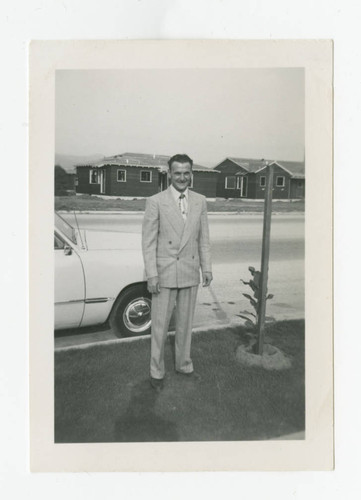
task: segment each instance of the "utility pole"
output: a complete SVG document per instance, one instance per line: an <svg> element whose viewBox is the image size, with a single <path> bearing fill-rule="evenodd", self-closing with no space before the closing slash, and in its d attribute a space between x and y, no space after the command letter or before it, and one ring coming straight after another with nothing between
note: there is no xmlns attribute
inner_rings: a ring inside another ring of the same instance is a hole
<svg viewBox="0 0 361 500"><path fill-rule="evenodd" d="M268 276L269 262L270 240L272 205L273 176L274 170L274 164L272 163L266 167L267 175L267 181L264 206L263 232L262 245L261 272L259 290L257 331L256 354L263 355L264 337L264 330L266 310Z"/></svg>

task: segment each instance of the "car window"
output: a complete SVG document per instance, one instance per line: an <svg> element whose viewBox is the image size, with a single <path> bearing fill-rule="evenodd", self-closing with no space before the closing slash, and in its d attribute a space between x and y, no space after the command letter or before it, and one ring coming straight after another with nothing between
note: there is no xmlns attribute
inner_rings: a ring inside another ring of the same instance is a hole
<svg viewBox="0 0 361 500"><path fill-rule="evenodd" d="M54 249L63 249L64 247L64 243L55 233L54 235Z"/></svg>
<svg viewBox="0 0 361 500"><path fill-rule="evenodd" d="M57 213L55 211L55 227L61 231L64 235L74 243L76 244L77 243L75 233L75 229Z"/></svg>

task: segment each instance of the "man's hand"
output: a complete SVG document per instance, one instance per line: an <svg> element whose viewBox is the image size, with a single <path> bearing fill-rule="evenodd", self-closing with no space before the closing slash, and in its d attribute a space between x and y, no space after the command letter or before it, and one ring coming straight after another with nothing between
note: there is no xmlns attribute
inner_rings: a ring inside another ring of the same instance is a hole
<svg viewBox="0 0 361 500"><path fill-rule="evenodd" d="M160 292L159 279L157 275L156 277L152 277L148 279L147 286L149 293L153 294L157 294Z"/></svg>
<svg viewBox="0 0 361 500"><path fill-rule="evenodd" d="M212 273L210 272L204 272L203 274L202 272L203 282L203 287L208 287L213 279Z"/></svg>

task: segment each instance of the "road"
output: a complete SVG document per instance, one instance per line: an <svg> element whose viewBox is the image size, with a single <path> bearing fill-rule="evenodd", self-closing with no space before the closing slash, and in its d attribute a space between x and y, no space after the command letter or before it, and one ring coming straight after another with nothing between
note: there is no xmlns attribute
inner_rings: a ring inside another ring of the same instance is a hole
<svg viewBox="0 0 361 500"><path fill-rule="evenodd" d="M237 314L244 310L252 310L242 293L249 293L249 288L242 283L240 279L248 280L250 276L248 269L250 265L260 270L263 215L257 214L209 214L214 279L211 287L199 289L194 326L200 327L239 321ZM272 219L268 291L275 296L267 302L267 315L280 319L304 318L304 214L273 214ZM79 226L84 228L114 231L141 232L142 214L77 214ZM100 338L114 338L112 331L95 332L82 334L82 342ZM72 342L71 337L57 337L57 346L63 346ZM70 223L74 225L74 215L62 214Z"/></svg>

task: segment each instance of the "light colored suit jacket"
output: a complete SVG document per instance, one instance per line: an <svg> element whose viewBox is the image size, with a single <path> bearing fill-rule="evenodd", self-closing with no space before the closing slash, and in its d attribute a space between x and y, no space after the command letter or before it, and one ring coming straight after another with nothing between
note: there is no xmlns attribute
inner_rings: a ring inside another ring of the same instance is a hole
<svg viewBox="0 0 361 500"><path fill-rule="evenodd" d="M142 247L146 274L147 278L158 276L160 286L168 288L181 288L199 285L200 279L200 267L205 272L211 272L211 266L209 232L206 201L205 197L190 190L188 192L188 213L186 223L183 219L179 209L169 188L168 189L148 198L142 228Z"/></svg>

